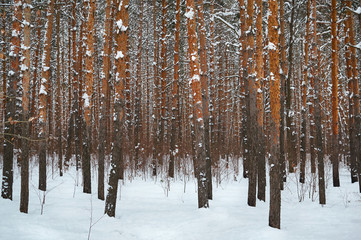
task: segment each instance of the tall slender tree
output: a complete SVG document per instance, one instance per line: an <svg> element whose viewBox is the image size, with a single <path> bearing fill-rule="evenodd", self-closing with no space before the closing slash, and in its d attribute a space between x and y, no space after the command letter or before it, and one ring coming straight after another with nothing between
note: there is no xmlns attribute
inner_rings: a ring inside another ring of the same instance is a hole
<svg viewBox="0 0 361 240"><path fill-rule="evenodd" d="M23 48L23 57L24 57L22 70L23 68L22 89L23 91L22 96L23 124L22 129L22 133L23 137L21 146L22 150L21 162L21 182L20 205L20 212L28 213L29 193L29 142L26 138L30 139L30 124L28 120L30 115L29 107L30 107L29 101L30 93L29 89L31 76L30 71L30 60L31 56L30 52L31 32L30 26L31 22L31 0L26 0L23 5L24 11L24 19Z"/></svg>
<svg viewBox="0 0 361 240"><path fill-rule="evenodd" d="M271 118L271 138L272 144L271 148L270 165L270 199L269 222L269 226L276 228L280 228L280 216L281 204L280 183L280 179L279 175L280 171L279 152L280 110L280 82L279 53L278 46L279 42L278 25L278 2L275 0L268 0L269 7L268 20L269 46L268 44L269 51L270 67L270 96Z"/></svg>
<svg viewBox="0 0 361 240"><path fill-rule="evenodd" d="M337 8L336 4L337 4L336 0L331 0L331 24L332 46L332 50L331 55L332 61L331 66L332 88L332 146L333 144L331 158L333 170L333 187L340 187L339 176L338 143L338 133L339 135L338 121L338 75L337 77L338 72L337 49L337 41L338 43L337 36Z"/></svg>
<svg viewBox="0 0 361 240"><path fill-rule="evenodd" d="M200 51L199 55L200 61L200 76L202 92L202 103L204 122L204 137L206 156L206 164L207 184L208 198L212 200L212 182L211 161L210 137L209 116L209 106L208 77L207 60L206 37L206 33L204 15L203 0L197 0L197 12L199 27L199 37Z"/></svg>
<svg viewBox="0 0 361 240"><path fill-rule="evenodd" d="M15 137L16 111L17 91L20 78L20 40L21 28L20 23L22 19L21 4L21 0L16 0L11 6L13 10L12 19L12 31L9 56L10 58L10 68L8 72L8 77L6 89L6 99L5 118L4 141L3 171L2 176L2 187L1 194L4 199L13 199L13 162Z"/></svg>
<svg viewBox="0 0 361 240"><path fill-rule="evenodd" d="M116 69L114 109L115 108L113 120L114 119L113 147L112 152L111 168L109 178L109 186L105 206L105 213L109 216L114 217L115 215L118 181L123 168L123 164L122 131L123 131L122 126L124 123L125 102L124 85L126 74L126 68L128 33L128 16L129 0L114 0L115 7L117 6L115 15L116 27L115 31L116 31L115 39L116 43L116 52L115 61Z"/></svg>
<svg viewBox="0 0 361 240"><path fill-rule="evenodd" d="M189 82L192 88L194 118L195 142L196 173L198 186L198 208L208 208L209 206L208 199L206 165L206 156L204 138L204 123L202 103L202 95L200 73L200 67L198 51L198 38L196 32L195 4L194 0L187 0L186 3L187 8L186 9L187 24L188 40L188 51L190 63L190 78Z"/></svg>
<svg viewBox="0 0 361 240"><path fill-rule="evenodd" d="M179 112L179 82L178 84L179 78L179 49L180 31L181 9L181 0L176 0L176 13L175 34L174 57L174 74L172 94L172 111L171 134L170 151L169 170L169 174L168 172L169 177L174 178L174 165L175 157L179 154L177 154L179 150L179 146L177 146L177 120Z"/></svg>

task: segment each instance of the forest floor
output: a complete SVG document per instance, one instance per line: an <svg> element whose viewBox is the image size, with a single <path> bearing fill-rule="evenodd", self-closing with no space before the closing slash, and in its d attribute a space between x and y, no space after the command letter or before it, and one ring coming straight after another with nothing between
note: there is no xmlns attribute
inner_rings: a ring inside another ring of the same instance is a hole
<svg viewBox="0 0 361 240"><path fill-rule="evenodd" d="M104 201L97 200L96 184L93 184L93 194L83 194L81 184L75 186L75 171L68 172L62 177L49 178L42 216L40 200L44 195L36 188L38 179L35 169L31 174L29 214L19 213L20 189L20 179L19 172L15 171L14 194L14 201L0 199L0 240L81 240L85 239L102 240L122 239L127 240L154 239L158 240L195 239L217 240L260 239L295 240L299 239L356 240L361 239L361 195L358 191L358 183L351 184L349 171L344 167L340 170L341 178L341 187L333 189L329 164L327 172L327 188L326 192L327 204L323 206L318 204L318 191L312 196L312 183L311 178L307 178L307 183L302 186L298 182L295 174L290 174L282 195L281 230L268 227L269 193L268 188L266 202L257 201L257 207L248 207L247 202L248 180L240 177L236 180L232 174L224 178L218 186L214 183L214 200L210 201L210 209L197 209L196 181L192 178L184 182L181 178L170 181L170 191L167 191L168 185L167 181L137 178L130 181L129 177L122 185L118 198L115 218L104 216ZM300 198L304 198L300 203Z"/></svg>

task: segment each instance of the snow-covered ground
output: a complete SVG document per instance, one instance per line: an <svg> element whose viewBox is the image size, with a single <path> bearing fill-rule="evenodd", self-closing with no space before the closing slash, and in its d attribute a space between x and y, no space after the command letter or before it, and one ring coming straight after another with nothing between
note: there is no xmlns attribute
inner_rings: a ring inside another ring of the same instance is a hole
<svg viewBox="0 0 361 240"><path fill-rule="evenodd" d="M121 193L118 197L116 217L112 218L103 215L104 209L104 202L97 199L96 187L94 183L93 194L83 194L81 185L74 187L74 171L67 172L64 177L57 177L49 179L43 215L40 214L41 208L39 197L40 192L36 188L38 179L34 169L31 180L29 214L19 213L19 203L20 181L19 173L15 172L14 201L0 199L0 240L7 240L64 240L74 240L87 239L90 231L90 239L97 240L103 240L122 239L126 240L139 239L172 240L181 239L188 240L195 239L220 240L247 239L285 239L289 240L304 239L310 240L314 239L357 240L361 239L361 195L358 191L358 183L351 184L348 170L344 167L341 171L341 188L333 188L329 178L326 198L328 203L324 206L319 205L316 191L313 202L309 182L302 187L298 183L295 175L290 175L282 193L281 231L268 227L268 188L266 203L257 201L257 207L247 207L247 189L248 183L246 179L240 178L236 181L231 177L223 179L222 183L214 188L214 200L210 201L210 209L198 209L196 187L194 179L186 181L186 187L181 179L170 182L170 190L167 197L166 181L137 178L131 181L127 180L121 187ZM299 201L303 196L305 201Z"/></svg>

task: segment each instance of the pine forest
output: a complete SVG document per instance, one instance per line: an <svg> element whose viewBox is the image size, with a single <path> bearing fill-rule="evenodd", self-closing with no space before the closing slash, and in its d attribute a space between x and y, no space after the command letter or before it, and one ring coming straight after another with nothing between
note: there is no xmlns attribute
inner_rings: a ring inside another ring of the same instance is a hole
<svg viewBox="0 0 361 240"><path fill-rule="evenodd" d="M0 176L2 180L0 204L0 239L284 239L361 239L361 90L361 0L0 0L0 141Z"/></svg>

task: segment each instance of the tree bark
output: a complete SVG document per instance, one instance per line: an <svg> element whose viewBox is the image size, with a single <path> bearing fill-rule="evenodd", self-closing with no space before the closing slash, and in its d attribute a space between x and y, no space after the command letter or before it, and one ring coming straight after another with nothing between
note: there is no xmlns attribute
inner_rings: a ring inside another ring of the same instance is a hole
<svg viewBox="0 0 361 240"><path fill-rule="evenodd" d="M23 46L24 44L23 57L24 57L23 64L25 66L23 72L22 87L23 91L22 98L22 107L23 119L22 134L24 138L21 140L22 145L21 150L22 150L21 163L21 182L20 205L20 212L28 213L29 195L29 145L30 145L29 141L25 139L30 137L30 132L29 130L30 122L28 122L29 114L29 100L30 94L29 90L30 80L31 75L30 72L30 61L31 55L30 51L31 31L30 27L31 19L31 7L30 9L31 0L26 0L23 5L24 9L24 29Z"/></svg>
<svg viewBox="0 0 361 240"><path fill-rule="evenodd" d="M123 150L122 133L124 130L123 126L124 122L125 105L124 84L126 77L127 54L128 31L128 16L129 0L124 0L121 5L121 0L114 0L115 6L118 6L115 15L115 19L118 24L116 26L116 33L115 37L116 41L116 55L115 64L116 68L114 108L113 139L112 157L111 164L111 169L109 179L109 186L105 206L105 214L111 217L115 217L116 202L118 182L119 179L123 179L124 170L123 161Z"/></svg>
<svg viewBox="0 0 361 240"><path fill-rule="evenodd" d="M176 0L176 12L175 35L174 58L174 76L172 94L172 114L171 131L170 154L169 169L168 176L174 179L174 164L175 158L178 154L179 150L179 146L177 144L177 122L179 111L179 97L178 93L179 91L178 87L179 75L179 47L180 29L181 11L180 0Z"/></svg>
<svg viewBox="0 0 361 240"><path fill-rule="evenodd" d="M206 165L206 157L204 135L204 123L202 103L202 96L200 74L200 68L198 50L198 43L196 31L195 6L194 0L187 0L186 3L187 8L186 13L187 20L188 42L188 47L190 63L190 84L192 88L193 96L194 121L195 127L195 144L196 152L195 150L196 164L196 172L198 187L198 208L208 208L209 206L208 199Z"/></svg>
<svg viewBox="0 0 361 240"><path fill-rule="evenodd" d="M333 143L331 159L332 163L333 179L333 187L340 187L339 176L339 172L338 167L339 169L338 150L338 135L339 131L338 126L338 79L337 74L338 74L337 51L337 15L336 0L331 0L331 24L332 46L332 50L331 54L332 62L331 67L332 89L332 143Z"/></svg>
<svg viewBox="0 0 361 240"><path fill-rule="evenodd" d="M198 30L199 34L200 51L199 55L200 61L200 76L202 92L202 104L204 120L204 136L206 156L206 167L207 183L208 199L212 199L212 180L211 161L210 137L209 114L209 104L208 81L207 57L206 40L206 31L205 26L203 4L203 0L197 0L197 8L199 28Z"/></svg>
<svg viewBox="0 0 361 240"><path fill-rule="evenodd" d="M255 81L257 97L257 119L258 127L257 134L258 138L257 143L257 185L258 189L257 198L262 201L265 201L266 183L266 167L265 150L264 143L265 145L264 124L264 108L263 106L264 104L262 84L264 76L263 63L263 35L262 26L263 8L263 4L262 0L256 0L256 52L255 56L256 64L255 68L256 72L256 81Z"/></svg>
<svg viewBox="0 0 361 240"><path fill-rule="evenodd" d="M278 40L279 36L278 31L278 4L276 0L269 0L268 28L269 38L269 48L270 70L270 96L271 118L271 139L272 143L270 161L270 199L269 222L269 226L276 228L280 228L281 195L280 190L280 182L281 178L279 177L280 171L279 151L280 119L280 90L279 59Z"/></svg>

